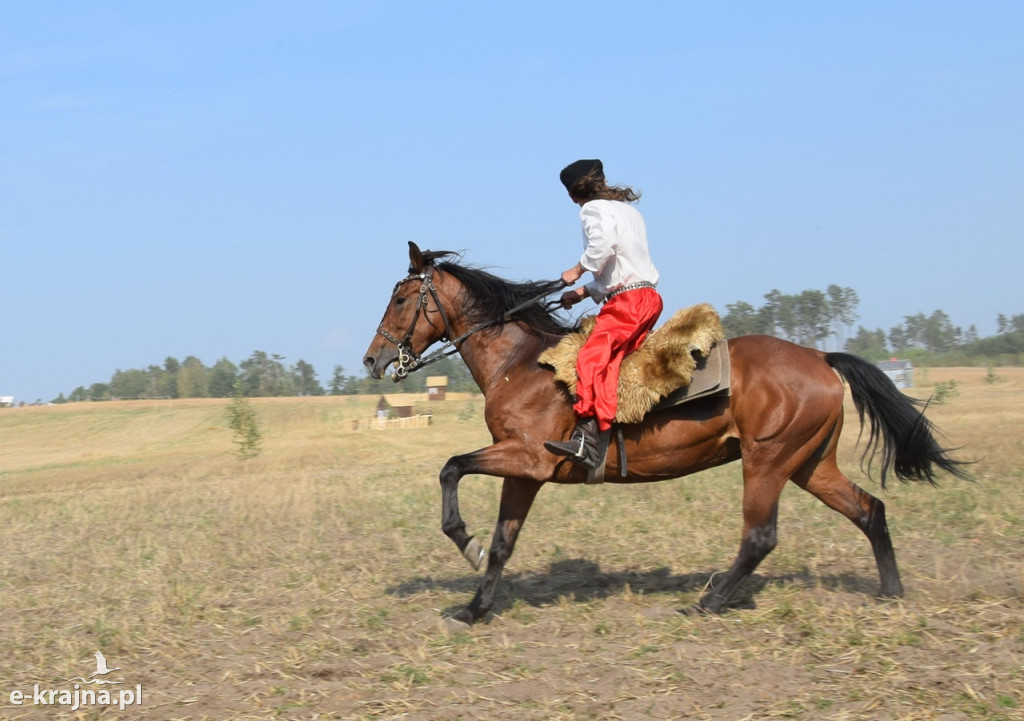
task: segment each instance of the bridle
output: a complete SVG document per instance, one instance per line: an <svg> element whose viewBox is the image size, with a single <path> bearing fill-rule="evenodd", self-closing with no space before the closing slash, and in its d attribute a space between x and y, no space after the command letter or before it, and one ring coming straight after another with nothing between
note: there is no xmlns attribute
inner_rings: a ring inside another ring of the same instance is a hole
<svg viewBox="0 0 1024 721"><path fill-rule="evenodd" d="M506 311L501 318L477 325L456 338L452 338L451 326L448 316L440 302L436 287L433 281L434 265L427 265L421 273L412 272L396 284L392 294L392 300L403 285L409 282L417 280L421 282L416 310L409 328L401 340L396 338L381 326L377 327L377 333L397 347L398 355L393 376L394 380L401 380L407 377L409 373L458 352L458 345L470 336L483 329L508 322L512 315L550 295L554 290L547 291ZM416 353L411 344L412 338L421 315L425 317L427 312L428 297L432 298L444 324L444 332L440 338L444 342L442 346L428 355L423 357ZM550 308L560 305L560 301L552 301L544 306Z"/></svg>
<svg viewBox="0 0 1024 721"><path fill-rule="evenodd" d="M412 347L411 340L421 315L425 316L427 311L428 295L432 298L442 318L445 328L442 338L446 343L441 350L442 352L455 343L447 339L451 338L451 327L448 317L440 303L433 277L434 265L428 265L424 271L419 273L412 272L405 278L397 283L392 293L392 300L404 284L418 279L421 283L417 305L411 325L401 340L396 338L381 326L377 327L377 333L396 346L398 354L393 377L400 380L408 376L410 372L439 359L448 353L435 353L425 358L421 358Z"/></svg>

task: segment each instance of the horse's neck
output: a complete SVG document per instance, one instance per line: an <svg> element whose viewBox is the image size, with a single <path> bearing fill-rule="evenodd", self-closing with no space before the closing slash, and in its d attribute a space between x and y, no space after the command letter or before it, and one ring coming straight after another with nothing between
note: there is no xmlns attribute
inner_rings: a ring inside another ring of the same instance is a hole
<svg viewBox="0 0 1024 721"><path fill-rule="evenodd" d="M508 323L497 328L472 335L460 345L460 354L477 384L485 395L497 384L504 382L512 370L526 365L536 366L536 359L541 351L543 344L542 338L534 334L528 333L514 323Z"/></svg>

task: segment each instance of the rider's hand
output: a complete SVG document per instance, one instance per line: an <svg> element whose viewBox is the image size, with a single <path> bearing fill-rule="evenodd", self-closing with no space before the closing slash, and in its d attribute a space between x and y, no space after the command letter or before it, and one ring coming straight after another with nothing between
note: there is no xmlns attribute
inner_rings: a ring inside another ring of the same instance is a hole
<svg viewBox="0 0 1024 721"><path fill-rule="evenodd" d="M577 289L565 291L560 298L561 304L564 309L569 309L574 305L582 301L586 295L586 291L584 287Z"/></svg>
<svg viewBox="0 0 1024 721"><path fill-rule="evenodd" d="M571 286L583 275L584 271L581 264L578 264L567 270L561 274L561 279L566 286Z"/></svg>

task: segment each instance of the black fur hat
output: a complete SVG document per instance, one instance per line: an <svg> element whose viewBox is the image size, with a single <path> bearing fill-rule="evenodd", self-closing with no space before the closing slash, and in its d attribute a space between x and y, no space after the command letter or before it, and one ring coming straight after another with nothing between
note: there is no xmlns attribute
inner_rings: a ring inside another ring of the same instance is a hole
<svg viewBox="0 0 1024 721"><path fill-rule="evenodd" d="M580 159L566 166L560 173L560 180L567 190L571 192L572 187L579 181L589 176L595 176L600 178L604 178L603 164L600 159Z"/></svg>

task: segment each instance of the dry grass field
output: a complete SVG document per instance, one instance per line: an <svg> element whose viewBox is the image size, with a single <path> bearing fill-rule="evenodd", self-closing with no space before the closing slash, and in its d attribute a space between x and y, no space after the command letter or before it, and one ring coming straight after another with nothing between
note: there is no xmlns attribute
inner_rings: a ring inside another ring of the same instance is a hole
<svg viewBox="0 0 1024 721"><path fill-rule="evenodd" d="M448 456L487 444L480 399L436 404L430 428L382 431L355 430L351 421L370 416L377 398L254 399L265 437L261 456L237 460L224 416L227 401L118 402L1 410L0 418L0 717L7 719L683 719L1024 719L1024 369L919 369L914 395L946 394L928 413L962 457L975 458L976 484L945 479L939 488L893 482L885 492L858 470L856 417L849 405L842 457L853 480L884 499L907 594L899 602L874 599L878 579L867 540L847 521L791 485L783 494L779 546L758 570L737 607L718 617L678 615L734 559L741 522L739 465L651 486L548 487L543 489L514 554L492 616L466 633L448 634L440 618L468 601L479 579L441 531L437 474ZM80 688L142 689L142 703L124 707L34 705L35 688L65 690ZM462 483L462 509L472 532L487 539L496 515L498 480L471 476ZM121 686L83 685L101 650ZM10 702L15 691L27 694L21 705Z"/></svg>

